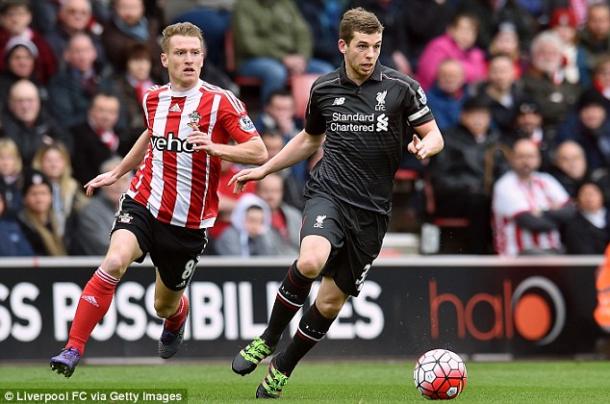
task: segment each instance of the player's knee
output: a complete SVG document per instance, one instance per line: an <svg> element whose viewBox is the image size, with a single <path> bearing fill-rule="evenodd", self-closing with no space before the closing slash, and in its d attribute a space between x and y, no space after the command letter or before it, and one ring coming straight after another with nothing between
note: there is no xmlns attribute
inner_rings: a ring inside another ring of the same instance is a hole
<svg viewBox="0 0 610 404"><path fill-rule="evenodd" d="M102 264L102 269L107 273L112 276L116 278L121 278L125 272L129 264L128 260L124 259L120 254L114 253L109 253L105 258Z"/></svg>
<svg viewBox="0 0 610 404"><path fill-rule="evenodd" d="M306 277L311 278L317 277L323 268L325 260L321 258L314 255L307 255L309 256L299 257L297 264L297 267L300 273Z"/></svg>
<svg viewBox="0 0 610 404"><path fill-rule="evenodd" d="M168 304L160 299L156 299L154 303L154 306L157 316L165 319L170 317L174 314L176 313L177 307L174 305Z"/></svg>
<svg viewBox="0 0 610 404"><path fill-rule="evenodd" d="M316 304L316 308L317 306L319 312L325 317L331 319L337 317L343 305L344 301L342 299L326 298L321 299L317 299Z"/></svg>

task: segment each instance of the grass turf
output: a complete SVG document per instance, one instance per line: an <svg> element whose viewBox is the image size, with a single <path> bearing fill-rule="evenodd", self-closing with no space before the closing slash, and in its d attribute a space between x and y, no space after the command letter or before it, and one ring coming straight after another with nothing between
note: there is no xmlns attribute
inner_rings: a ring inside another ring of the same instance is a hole
<svg viewBox="0 0 610 404"><path fill-rule="evenodd" d="M233 374L228 363L196 364L174 362L161 365L137 366L80 366L70 380L53 373L45 362L38 365L0 365L0 389L26 389L30 388L69 389L148 389L161 388L188 389L188 402L195 403L221 402L226 403L252 402L256 388L265 373L266 367L262 366L249 376L241 377ZM467 363L469 379L467 387L457 401L470 403L598 403L607 402L610 391L610 362L549 361L541 362ZM379 403L404 402L422 403L426 401L416 390L412 381L412 362L304 362L295 370L280 402L287 403Z"/></svg>

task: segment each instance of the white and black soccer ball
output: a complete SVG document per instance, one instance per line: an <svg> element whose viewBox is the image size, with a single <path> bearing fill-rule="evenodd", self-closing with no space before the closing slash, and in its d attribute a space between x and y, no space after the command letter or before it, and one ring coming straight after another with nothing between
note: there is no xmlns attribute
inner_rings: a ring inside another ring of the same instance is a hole
<svg viewBox="0 0 610 404"><path fill-rule="evenodd" d="M439 399L443 400L456 398L465 388L467 381L467 371L464 362L460 356L451 351L444 349L433 349L423 354L417 361L414 370L413 376L416 387L423 396L429 399Z"/></svg>

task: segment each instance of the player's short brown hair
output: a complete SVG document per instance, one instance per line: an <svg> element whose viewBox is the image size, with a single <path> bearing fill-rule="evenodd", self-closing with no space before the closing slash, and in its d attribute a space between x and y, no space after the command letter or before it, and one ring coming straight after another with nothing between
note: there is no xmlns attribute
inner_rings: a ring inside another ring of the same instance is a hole
<svg viewBox="0 0 610 404"><path fill-rule="evenodd" d="M202 49L206 48L205 47L205 42L201 30L195 25L189 22L180 22L168 26L164 29L162 33L161 46L163 52L166 53L169 49L169 41L171 37L176 35L197 37L201 41Z"/></svg>
<svg viewBox="0 0 610 404"><path fill-rule="evenodd" d="M340 23L339 32L340 39L342 39L349 44L353 37L355 32L359 32L365 34L382 33L384 28L383 26L374 13L368 11L360 7L348 10L344 13Z"/></svg>

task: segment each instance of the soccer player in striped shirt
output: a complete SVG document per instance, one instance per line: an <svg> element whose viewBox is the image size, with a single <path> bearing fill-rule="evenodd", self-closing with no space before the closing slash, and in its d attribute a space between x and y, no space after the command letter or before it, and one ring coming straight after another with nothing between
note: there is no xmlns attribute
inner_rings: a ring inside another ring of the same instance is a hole
<svg viewBox="0 0 610 404"><path fill-rule="evenodd" d="M200 29L189 23L178 23L169 26L163 31L161 60L169 75L169 84L149 91L145 94L143 102L146 129L119 165L111 171L101 174L85 185L88 196L97 188L112 184L128 172L138 168L129 189L123 198L113 227L109 249L101 264L83 290L65 347L58 355L51 358L51 368L67 377L71 376L85 350L85 345L96 324L102 320L110 305L117 284L132 262L142 260L149 253L157 270L154 305L158 316L164 319L163 330L158 346L161 358L169 358L176 353L181 342L189 309L189 302L183 292L192 277L197 261L207 242L206 229L214 225L218 209L217 191L221 160L247 164L260 164L267 160L266 149L246 111L244 104L230 92L199 80L204 58L204 42Z"/></svg>

